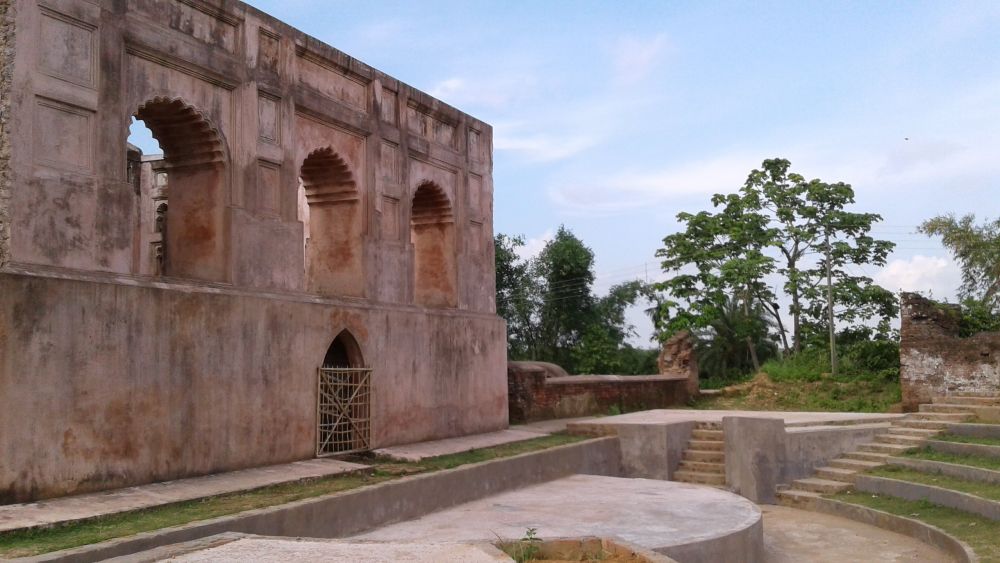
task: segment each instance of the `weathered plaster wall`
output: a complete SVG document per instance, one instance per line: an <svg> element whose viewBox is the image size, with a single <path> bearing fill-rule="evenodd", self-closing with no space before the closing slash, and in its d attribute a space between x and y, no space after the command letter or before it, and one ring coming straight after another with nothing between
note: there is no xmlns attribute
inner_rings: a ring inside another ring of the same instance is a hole
<svg viewBox="0 0 1000 563"><path fill-rule="evenodd" d="M632 376L592 375L549 377L545 367L533 365L529 362L510 362L507 369L509 415L511 423L602 414L606 414L613 408L623 412L670 407L684 404L689 397L686 378L659 376Z"/></svg>
<svg viewBox="0 0 1000 563"><path fill-rule="evenodd" d="M9 1L0 3L0 268L9 260L10 218L9 206L12 178L10 167L10 158L11 144L9 126L9 119L11 107L11 90L13 83L13 73L15 57L16 3Z"/></svg>
<svg viewBox="0 0 1000 563"><path fill-rule="evenodd" d="M906 410L915 410L920 403L929 403L934 396L961 393L992 395L1000 394L1000 333L980 333L964 339L958 336L958 319L961 311L957 305L941 306L916 294L906 293L902 295L900 341L900 371L903 405Z"/></svg>
<svg viewBox="0 0 1000 563"><path fill-rule="evenodd" d="M346 326L359 342L373 371L374 447L499 429L506 426L505 331L495 312L492 231L492 127L236 0L15 0L3 3L0 30L0 238L0 503L313 457L316 419L316 369L332 339ZM348 168L355 184L358 213L350 264L361 273L322 295L307 285L303 225L298 216L298 181L305 156L318 149L331 149ZM166 278L150 272L137 225L147 211L126 170L126 143L130 118L138 113L172 142L165 145L171 201L167 222L173 258L185 253L185 267ZM418 187L429 180L442 189L454 223L455 292L449 307L424 308L414 305L414 249L409 230L412 199Z"/></svg>
<svg viewBox="0 0 1000 563"><path fill-rule="evenodd" d="M505 349L490 344L505 332L502 321L491 315L368 306L328 300L272 296L191 286L67 279L5 274L0 281L0 385L0 502L26 500L313 457L315 449L316 370L333 338L346 327L354 335L373 370L374 447L492 430L507 425L506 390L501 379L488 377L504 360Z"/></svg>

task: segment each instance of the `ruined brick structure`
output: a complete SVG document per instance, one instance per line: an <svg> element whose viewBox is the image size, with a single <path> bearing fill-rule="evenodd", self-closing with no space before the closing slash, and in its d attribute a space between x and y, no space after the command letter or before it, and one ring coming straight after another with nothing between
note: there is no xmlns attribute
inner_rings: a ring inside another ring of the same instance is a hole
<svg viewBox="0 0 1000 563"><path fill-rule="evenodd" d="M688 331L681 331L662 343L657 363L659 374L683 377L687 379L687 391L690 396L698 395L700 385L699 374L699 365L695 348L695 340Z"/></svg>
<svg viewBox="0 0 1000 563"><path fill-rule="evenodd" d="M990 395L1000 395L1000 333L980 333L967 338L960 338L958 328L960 309L958 305L941 305L913 293L903 293L901 305L900 354L901 367L900 371L903 405L906 410L914 410L919 404L930 402L933 396L955 393Z"/></svg>
<svg viewBox="0 0 1000 563"><path fill-rule="evenodd" d="M623 376L613 375L566 375L560 367L538 362L509 362L507 369L508 382L509 414L511 422L522 422L603 414L614 411L626 412L683 405L690 396L687 376L677 375Z"/></svg>
<svg viewBox="0 0 1000 563"><path fill-rule="evenodd" d="M310 458L317 452L317 367L329 361L371 366L371 447L501 429L507 425L504 324L495 314L492 230L492 128L252 8L234 0L15 0L0 3L0 416L0 502L20 501ZM164 189L151 189L152 161L127 146L131 118L143 120L163 148Z"/></svg>

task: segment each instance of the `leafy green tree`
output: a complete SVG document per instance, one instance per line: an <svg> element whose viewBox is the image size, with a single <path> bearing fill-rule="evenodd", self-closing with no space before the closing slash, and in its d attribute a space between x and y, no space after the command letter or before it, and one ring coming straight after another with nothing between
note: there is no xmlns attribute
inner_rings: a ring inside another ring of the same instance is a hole
<svg viewBox="0 0 1000 563"><path fill-rule="evenodd" d="M975 215L969 214L957 219L954 214L937 216L924 222L918 227L919 231L930 236L940 236L945 247L949 249L961 267L962 273L962 284L958 291L962 300L978 300L996 313L1000 311L1000 218L992 221L987 219L982 226L976 224Z"/></svg>
<svg viewBox="0 0 1000 563"><path fill-rule="evenodd" d="M503 234L497 234L494 239L496 262L496 312L507 321L508 353L511 358L516 359L531 357L538 344L539 336L537 315L540 305L541 290L538 281L534 276L530 261L519 258L518 249L524 246L524 238L520 236L510 236Z"/></svg>
<svg viewBox="0 0 1000 563"><path fill-rule="evenodd" d="M625 352L627 338L636 334L634 328L626 320L626 311L628 307L635 304L643 289L643 284L637 280L612 286L607 295L596 300L593 317L586 327L579 344L573 349L571 355L576 373L601 374L611 374L634 373L627 370L628 352Z"/></svg>
<svg viewBox="0 0 1000 563"><path fill-rule="evenodd" d="M695 339L701 375L707 379L716 378L731 379L759 368L755 363L754 357L761 363L777 356L778 346L772 331L774 324L763 307L757 305L747 311L739 299L729 298L718 311L718 313L707 326L699 328L692 333ZM746 338L747 334L754 335L754 355L746 346Z"/></svg>
<svg viewBox="0 0 1000 563"><path fill-rule="evenodd" d="M594 254L583 242L564 226L560 226L552 239L548 241L536 259L533 267L542 289L541 307L539 311L540 345L536 351L536 359L554 362L569 369L573 367L572 350L579 345L594 317L595 298L592 294Z"/></svg>

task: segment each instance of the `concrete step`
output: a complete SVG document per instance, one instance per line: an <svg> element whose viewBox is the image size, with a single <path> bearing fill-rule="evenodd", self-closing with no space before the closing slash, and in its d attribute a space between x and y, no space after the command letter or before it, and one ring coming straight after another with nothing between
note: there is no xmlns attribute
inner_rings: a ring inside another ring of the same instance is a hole
<svg viewBox="0 0 1000 563"><path fill-rule="evenodd" d="M872 461L860 459L845 458L832 459L829 463L829 466L843 469L847 469L862 472L884 466L886 463L882 461Z"/></svg>
<svg viewBox="0 0 1000 563"><path fill-rule="evenodd" d="M683 470L679 470L674 473L674 481L717 486L725 485L725 475L720 475L716 473L707 473Z"/></svg>
<svg viewBox="0 0 1000 563"><path fill-rule="evenodd" d="M854 451L843 454L844 459L845 458L862 461L878 462L884 464L886 461L892 454L881 452Z"/></svg>
<svg viewBox="0 0 1000 563"><path fill-rule="evenodd" d="M695 426L696 429L715 430L722 431L723 427L721 422L697 422Z"/></svg>
<svg viewBox="0 0 1000 563"><path fill-rule="evenodd" d="M711 473L725 474L725 463L692 461L681 461L678 467L681 470Z"/></svg>
<svg viewBox="0 0 1000 563"><path fill-rule="evenodd" d="M958 422L965 422L974 418L974 415L967 413L951 413L929 412L920 412L909 415L912 419L940 422L949 422L953 423Z"/></svg>
<svg viewBox="0 0 1000 563"><path fill-rule="evenodd" d="M891 422L893 428L914 428L930 430L945 430L953 422L945 422L941 421L917 419L908 417L908 418L901 420Z"/></svg>
<svg viewBox="0 0 1000 563"><path fill-rule="evenodd" d="M724 441L724 434L722 430L701 429L697 428L692 431L692 439L706 441Z"/></svg>
<svg viewBox="0 0 1000 563"><path fill-rule="evenodd" d="M821 494L815 492L798 489L788 489L777 492L777 497L779 504L790 507L799 508L806 508L811 505L815 499L821 498Z"/></svg>
<svg viewBox="0 0 1000 563"><path fill-rule="evenodd" d="M855 470L829 466L826 467L821 467L816 469L816 477L823 479L853 484L856 477L859 472Z"/></svg>
<svg viewBox="0 0 1000 563"><path fill-rule="evenodd" d="M851 483L847 483L819 478L806 478L793 481L792 486L797 489L823 494L832 494L844 491L852 487Z"/></svg>
<svg viewBox="0 0 1000 563"><path fill-rule="evenodd" d="M919 413L934 413L957 414L973 414L970 406L958 404L949 404L934 403L930 404L923 404L919 405Z"/></svg>
<svg viewBox="0 0 1000 563"><path fill-rule="evenodd" d="M893 444L915 447L920 447L926 442L927 438L902 434L890 433L875 436L875 441L880 443Z"/></svg>
<svg viewBox="0 0 1000 563"><path fill-rule="evenodd" d="M917 427L895 426L890 432L891 434L900 435L904 435L922 438L928 438L937 435L940 431L936 429L921 428Z"/></svg>
<svg viewBox="0 0 1000 563"><path fill-rule="evenodd" d="M705 462L718 463L724 463L725 457L724 452L720 451L701 451L688 449L683 452L682 457L683 461Z"/></svg>
<svg viewBox="0 0 1000 563"><path fill-rule="evenodd" d="M866 452L883 453L893 455L899 455L914 449L914 447L896 444L882 443L867 443L859 446L858 450Z"/></svg>
<svg viewBox="0 0 1000 563"><path fill-rule="evenodd" d="M994 396L968 396L954 395L952 396L940 396L932 398L932 402L936 404L949 404L975 406L1000 406L1000 397Z"/></svg>
<svg viewBox="0 0 1000 563"><path fill-rule="evenodd" d="M724 442L712 440L697 440L693 439L688 441L687 447L689 449L701 451L724 451Z"/></svg>

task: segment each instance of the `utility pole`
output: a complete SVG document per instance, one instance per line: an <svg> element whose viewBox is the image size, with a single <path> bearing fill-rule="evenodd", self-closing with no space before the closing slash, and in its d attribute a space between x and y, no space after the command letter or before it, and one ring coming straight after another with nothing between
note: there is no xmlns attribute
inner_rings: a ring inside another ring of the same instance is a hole
<svg viewBox="0 0 1000 563"><path fill-rule="evenodd" d="M832 280L832 271L831 250L829 232L828 228L825 237L825 253L827 284L827 298L831 365L831 375L836 377L838 360L837 357L835 329L835 321L833 303Z"/></svg>

